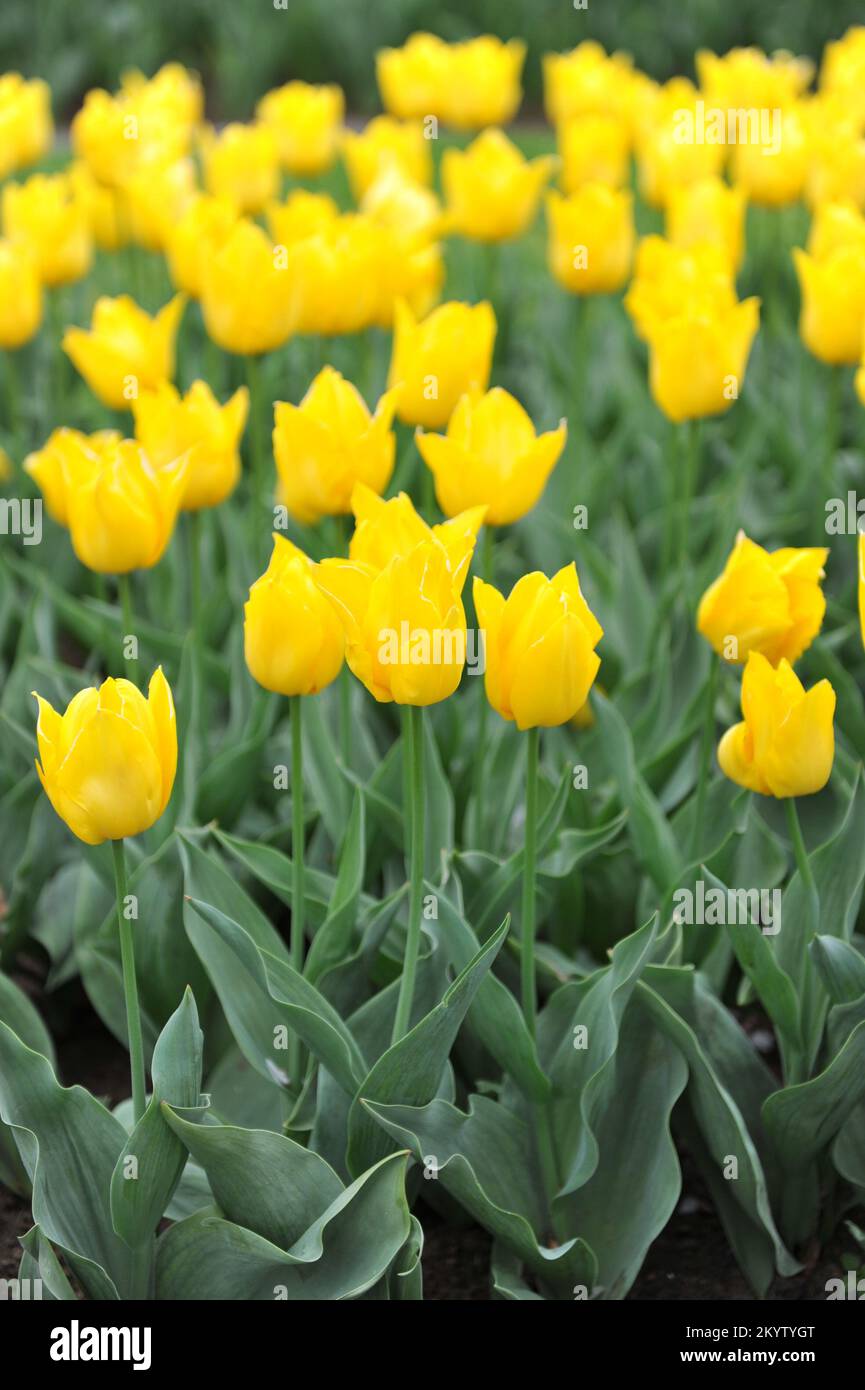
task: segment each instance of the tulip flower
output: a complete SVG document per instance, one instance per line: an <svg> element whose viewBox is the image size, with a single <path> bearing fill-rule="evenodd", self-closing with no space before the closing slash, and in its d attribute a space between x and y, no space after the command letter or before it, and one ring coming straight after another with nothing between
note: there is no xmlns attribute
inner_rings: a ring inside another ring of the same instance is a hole
<svg viewBox="0 0 865 1390"><path fill-rule="evenodd" d="M94 306L90 331L71 326L64 333L61 346L100 401L111 409L127 409L141 390L156 387L174 375L175 340L185 301L183 295L177 295L152 318L127 294L116 298L100 297Z"/></svg>
<svg viewBox="0 0 865 1390"><path fill-rule="evenodd" d="M664 208L674 189L693 182L720 176L726 157L726 144L686 137L686 117L696 128L696 103L699 98L691 84L684 79L674 77L663 94L656 117L640 136L637 151L638 182L643 198L653 207Z"/></svg>
<svg viewBox="0 0 865 1390"><path fill-rule="evenodd" d="M757 47L734 48L721 58L708 50L699 50L695 56L697 74L707 105L726 108L746 107L762 109L786 108L794 104L810 83L814 69L812 61L782 51L768 55Z"/></svg>
<svg viewBox="0 0 865 1390"><path fill-rule="evenodd" d="M394 168L412 182L427 185L432 182L432 162L429 142L425 137L423 124L415 121L396 121L387 116L377 116L360 132L345 130L342 141L342 150L352 194L356 203L360 203L371 186L385 172Z"/></svg>
<svg viewBox="0 0 865 1390"><path fill-rule="evenodd" d="M418 321L407 304L398 301L395 310L393 350L388 379L388 387L402 386L397 413L402 422L436 428L446 424L460 396L470 389L485 390L489 381L496 328L495 316L491 303L484 301L476 305L452 302L439 306L425 319Z"/></svg>
<svg viewBox="0 0 865 1390"><path fill-rule="evenodd" d="M255 355L270 351L284 343L294 330L296 319L294 278L289 268L280 262L269 239L261 228L242 218L233 227L219 248L203 266L201 282L201 303L206 329L212 340L225 350L244 355Z"/></svg>
<svg viewBox="0 0 865 1390"><path fill-rule="evenodd" d="M172 693L160 667L151 678L146 698L130 680L108 678L100 687L79 691L62 715L34 691L39 709L37 732L39 759L36 764L41 783L56 812L78 838L90 846L112 841L117 908L130 1054L134 1116L136 1124L144 1114L146 1100L141 1021L136 981L132 925L125 912L127 897L123 839L145 832L160 818L170 799L177 767L177 731Z"/></svg>
<svg viewBox="0 0 865 1390"><path fill-rule="evenodd" d="M584 185L567 199L555 191L548 192L546 201L548 225L548 260L551 274L564 289L580 296L615 292L624 285L630 270L634 245L633 200L629 192L597 183Z"/></svg>
<svg viewBox="0 0 865 1390"><path fill-rule="evenodd" d="M752 298L715 313L707 313L704 306L683 306L680 314L656 323L649 328L650 364L650 385L653 398L661 410L674 422L697 419L726 412L739 396L752 343L759 324L759 299Z"/></svg>
<svg viewBox="0 0 865 1390"><path fill-rule="evenodd" d="M558 131L558 140L562 163L561 185L566 194L576 193L585 183L599 183L618 188L627 182L629 170L630 136L624 121L613 115L590 112L570 118Z"/></svg>
<svg viewBox="0 0 865 1390"><path fill-rule="evenodd" d="M727 731L719 744L718 757L723 774L739 785L767 796L790 798L817 793L826 785L832 769L834 754L833 721L836 697L829 680L821 680L807 693L787 660L783 658L776 669L760 652L750 652L742 683L742 722Z"/></svg>
<svg viewBox="0 0 865 1390"><path fill-rule="evenodd" d="M590 114L613 114L623 119L630 111L631 88L635 78L632 60L626 53L615 53L608 56L601 45L591 40L582 43L569 52L544 54L543 61L544 96L547 120L557 128L572 120Z"/></svg>
<svg viewBox="0 0 865 1390"><path fill-rule="evenodd" d="M806 248L809 255L818 262L827 260L833 252L843 246L855 245L865 248L865 216L852 201L848 199L818 205L815 209L811 224Z"/></svg>
<svg viewBox="0 0 865 1390"><path fill-rule="evenodd" d="M696 306L705 317L715 317L732 309L737 301L730 259L721 246L703 243L689 247L678 246L658 235L650 235L640 241L637 252L634 277L623 302L638 336L645 341L665 322L680 315L684 305Z"/></svg>
<svg viewBox="0 0 865 1390"><path fill-rule="evenodd" d="M131 239L138 245L155 252L164 252L185 212L197 195L195 167L191 159L184 158L166 163L148 162L135 169L123 185L124 207Z"/></svg>
<svg viewBox="0 0 865 1390"><path fill-rule="evenodd" d="M535 944L538 756L540 727L554 727L570 721L584 706L601 662L594 649L604 633L582 594L574 563L560 570L551 580L537 572L525 575L516 583L507 600L495 587L475 577L473 593L478 622L483 635L486 665L485 688L490 705L506 720L515 721L519 730L527 730L526 818L521 927L521 991L525 1021L532 1035L535 1030L536 1000L535 973Z"/></svg>
<svg viewBox="0 0 865 1390"><path fill-rule="evenodd" d="M340 219L340 211L336 202L329 194L313 192L299 188L293 190L283 204L271 203L267 209L267 222L274 241L287 247L321 233L327 232Z"/></svg>
<svg viewBox="0 0 865 1390"><path fill-rule="evenodd" d="M65 527L68 523L67 477L73 477L76 464L82 454L99 453L112 448L122 439L118 431L104 430L88 436L77 430L62 427L53 431L41 449L28 455L23 464L24 471L32 477L39 487L49 514L57 523Z"/></svg>
<svg viewBox="0 0 865 1390"><path fill-rule="evenodd" d="M289 697L292 745L292 837L293 883L290 941L291 961L298 973L303 971L304 945L304 831L301 697L317 693L336 680L343 663L345 645L341 621L315 580L319 568L285 538L274 533L274 549L266 572L252 585L244 611L244 646L246 663L254 679L267 690ZM302 1080L302 1056L298 1037L291 1035L289 1051L289 1073L298 1091Z"/></svg>
<svg viewBox="0 0 865 1390"><path fill-rule="evenodd" d="M449 76L450 47L436 35L424 33L412 34L402 48L385 48L376 54L376 73L383 105L390 114L401 119L423 118L430 115L437 115L445 85Z"/></svg>
<svg viewBox="0 0 865 1390"><path fill-rule="evenodd" d="M67 173L53 175L35 174L23 184L11 183L4 186L2 198L2 216L4 235L11 240L25 245L31 252L41 280L47 286L65 285L81 279L90 269L93 256L93 243L86 209Z"/></svg>
<svg viewBox="0 0 865 1390"><path fill-rule="evenodd" d="M32 253L26 245L2 239L0 243L0 349L16 349L31 339L38 331L42 320L43 304L41 286L37 269Z"/></svg>
<svg viewBox="0 0 865 1390"><path fill-rule="evenodd" d="M563 420L557 430L537 436L530 417L515 398L498 386L484 394L476 390L463 395L451 416L445 435L418 432L416 440L420 454L435 477L436 497L443 512L450 517L478 505L486 506L486 525L505 525L522 518L535 506L564 447L568 431Z"/></svg>
<svg viewBox="0 0 865 1390"><path fill-rule="evenodd" d="M349 550L349 558L380 573L395 556L409 554L422 542L438 541L445 551L456 591L461 592L469 569L478 533L487 509L483 506L472 507L443 523L430 527L416 511L409 497L403 492L385 501L361 482L357 482L353 490L351 504L356 523Z"/></svg>
<svg viewBox="0 0 865 1390"><path fill-rule="evenodd" d="M259 214L277 194L279 181L277 143L272 130L264 125L230 123L219 132L208 131L203 139L202 152L205 185L209 193L232 202L242 214Z"/></svg>
<svg viewBox="0 0 865 1390"><path fill-rule="evenodd" d="M383 103L389 112L402 117L437 117L455 128L469 130L486 126L506 124L514 116L521 99L520 77L526 50L525 44L517 39L504 43L495 37L487 35L449 45L431 34L414 34L401 49L384 49L377 56L377 76Z"/></svg>
<svg viewBox="0 0 865 1390"><path fill-rule="evenodd" d="M92 237L96 246L101 250L112 252L119 250L129 242L129 220L125 196L122 190L99 183L84 160L76 160L70 164L67 171L74 194L84 208Z"/></svg>
<svg viewBox="0 0 865 1390"><path fill-rule="evenodd" d="M744 664L752 651L757 651L776 667L782 659L793 665L812 643L822 624L826 603L821 587L828 550L824 548L784 548L770 553L740 532L723 571L703 595L697 613L697 629L725 661Z"/></svg>
<svg viewBox="0 0 865 1390"><path fill-rule="evenodd" d="M154 470L137 441L107 438L100 447L64 450L62 457L66 499L67 522L74 551L80 562L96 573L124 575L138 568L151 568L161 559L171 538L186 484L186 459L180 459L166 467Z"/></svg>
<svg viewBox="0 0 865 1390"><path fill-rule="evenodd" d="M702 180L671 190L666 210L666 228L668 237L674 245L689 247L705 243L722 247L734 273L740 268L744 249L744 222L746 206L745 197L740 188L731 188L718 177Z"/></svg>
<svg viewBox="0 0 865 1390"><path fill-rule="evenodd" d="M865 244L851 243L833 249L824 260L816 260L800 248L794 248L793 256L802 295L802 307L799 326L802 339L809 351L823 362L834 365L856 364L861 357L865 324Z"/></svg>
<svg viewBox="0 0 865 1390"><path fill-rule="evenodd" d="M0 178L4 178L16 170L37 162L50 151L53 138L53 123L51 113L51 95L47 84L39 79L25 80L20 74L12 72L0 75Z"/></svg>
<svg viewBox="0 0 865 1390"><path fill-rule="evenodd" d="M380 495L388 485L393 471L396 444L392 426L399 389L385 392L372 415L357 389L332 367L326 365L311 384L299 406L276 401L273 446L279 481L278 498L298 521L312 525L322 517L350 513L353 488L358 481Z"/></svg>
<svg viewBox="0 0 865 1390"><path fill-rule="evenodd" d="M224 244L238 221L237 209L229 200L212 197L198 192L186 205L185 209L168 232L165 249L169 272L176 288L192 298L200 299L205 268Z"/></svg>
<svg viewBox="0 0 865 1390"><path fill-rule="evenodd" d="M801 199L809 169L810 147L802 116L795 108L779 112L780 126L772 146L760 141L740 141L733 148L731 158L731 174L734 185L741 190L751 202L761 206L777 208L790 205Z"/></svg>
<svg viewBox="0 0 865 1390"><path fill-rule="evenodd" d="M556 161L548 155L528 161L501 130L485 130L466 150L451 148L445 151L442 161L442 181L451 231L481 242L496 242L522 235L534 219L543 187L550 177Z"/></svg>
<svg viewBox="0 0 865 1390"><path fill-rule="evenodd" d="M325 336L350 334L370 326L375 320L379 304L384 243L381 232L369 219L359 214L345 214L323 228L318 234L302 239L289 248L291 277L296 285L296 330L300 332Z"/></svg>
<svg viewBox="0 0 865 1390"><path fill-rule="evenodd" d="M245 387L240 387L224 406L220 406L206 382L196 380L183 398L174 386L167 382L140 395L132 404L136 437L155 470L172 466L180 456L186 459L185 484L180 506L182 510L191 511L217 506L229 496L238 481L241 469L239 448L249 409L249 393Z"/></svg>
<svg viewBox="0 0 865 1390"><path fill-rule="evenodd" d="M809 159L805 187L805 202L812 208L818 207L821 203L849 199L859 206L865 205L865 139L858 124L852 118L848 109L839 116L816 98L805 111Z"/></svg>
<svg viewBox="0 0 865 1390"><path fill-rule="evenodd" d="M299 177L319 175L331 167L336 158L344 113L344 98L341 88L333 84L317 86L300 81L293 81L265 94L256 106L256 115L261 124L273 132L276 142L279 160L283 168L293 175Z"/></svg>
<svg viewBox="0 0 865 1390"><path fill-rule="evenodd" d="M820 89L828 95L838 99L860 124L865 123L865 27L858 25L850 28L841 39L827 43L824 49L820 74Z"/></svg>
<svg viewBox="0 0 865 1390"><path fill-rule="evenodd" d="M437 196L431 189L409 179L403 174L397 164L386 168L367 189L361 202L361 211L379 225L417 236L434 237L445 227L446 221Z"/></svg>

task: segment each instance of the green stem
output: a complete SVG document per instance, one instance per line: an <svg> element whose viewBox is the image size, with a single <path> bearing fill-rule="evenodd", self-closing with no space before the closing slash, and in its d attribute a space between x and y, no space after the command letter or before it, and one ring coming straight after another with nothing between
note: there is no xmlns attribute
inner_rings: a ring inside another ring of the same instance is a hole
<svg viewBox="0 0 865 1390"><path fill-rule="evenodd" d="M202 614L201 589L201 511L192 511L187 514L187 531L189 547L190 603L190 619L196 642L202 640L201 626Z"/></svg>
<svg viewBox="0 0 865 1390"><path fill-rule="evenodd" d="M703 725L700 749L695 809L691 840L690 857L693 862L698 852L701 841L702 827L708 783L712 760L712 750L715 726L715 708L718 682L719 660L713 652L706 688Z"/></svg>
<svg viewBox="0 0 865 1390"><path fill-rule="evenodd" d="M479 696L480 700L473 774L474 822L473 831L473 839L478 847L481 843L481 832L483 824L483 803L487 754L486 749L488 718L489 712L485 686L485 680L481 677ZM491 526L485 525L483 531L481 569L481 576L485 582L491 583L493 571L493 532Z"/></svg>
<svg viewBox="0 0 865 1390"><path fill-rule="evenodd" d="M409 1031L421 934L421 920L423 889L425 820L424 787L424 741L422 708L410 706L407 710L407 725L410 738L410 811L406 829L409 843L410 881L408 929L402 973L391 1043L399 1041Z"/></svg>
<svg viewBox="0 0 865 1390"><path fill-rule="evenodd" d="M126 573L118 575L118 589L121 605L122 620L121 649L127 636L135 639L130 575ZM138 662L137 657L124 657L126 674L133 683L138 684Z"/></svg>
<svg viewBox="0 0 865 1390"><path fill-rule="evenodd" d="M842 433L843 399L845 376L843 368L837 364L829 367L828 397L825 421L825 453L823 478L825 495L827 499L834 494L834 471L835 457L840 446Z"/></svg>
<svg viewBox="0 0 865 1390"><path fill-rule="evenodd" d="M535 969L536 883L537 807L539 728L528 729L526 745L526 800L524 837L525 845L522 892L521 990L522 1006L526 1025L531 1035L535 1035L536 997Z"/></svg>
<svg viewBox="0 0 865 1390"><path fill-rule="evenodd" d="M265 456L260 393L260 359L248 354L245 359L247 384L249 392L249 427L251 472L250 481L251 500L250 505L250 525L253 550L258 533L257 513L266 506L267 492L265 469Z"/></svg>
<svg viewBox="0 0 865 1390"><path fill-rule="evenodd" d="M3 361L6 383L7 428L10 444L10 453L14 456L17 452L17 434L21 421L21 410L20 375L18 367L18 356L16 351L8 350L4 355Z"/></svg>
<svg viewBox="0 0 865 1390"><path fill-rule="evenodd" d="M291 696L290 707L292 762L292 851L293 869L292 908L290 930L290 960L298 974L303 971L305 934L304 919L305 896L304 873L304 818L302 740L302 696ZM299 1089L302 1083L303 1056L300 1041L296 1034L292 1033L289 1048L289 1071L292 1082Z"/></svg>
<svg viewBox="0 0 865 1390"><path fill-rule="evenodd" d="M112 841L118 924L129 1047L134 1120L136 1125L144 1115L146 1107L146 1086L141 1021L136 976L132 925L125 913L125 900L127 896L127 881L123 839Z"/></svg>
<svg viewBox="0 0 865 1390"><path fill-rule="evenodd" d="M679 544L678 565L679 571L683 569L688 556L688 530L691 506L695 491L698 471L699 449L699 423L695 420L684 422L681 431L681 449L683 457L681 494L679 501Z"/></svg>
<svg viewBox="0 0 865 1390"><path fill-rule="evenodd" d="M819 896L802 834L795 797L785 798L788 830L792 844L796 866L805 889L808 908L808 929L803 938L803 951L807 950L809 942L819 929L820 911Z"/></svg>

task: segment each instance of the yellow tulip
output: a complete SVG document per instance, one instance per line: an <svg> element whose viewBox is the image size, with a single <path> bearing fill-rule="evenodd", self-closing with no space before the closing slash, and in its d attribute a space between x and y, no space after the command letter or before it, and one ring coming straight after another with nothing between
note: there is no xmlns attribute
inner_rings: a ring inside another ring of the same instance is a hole
<svg viewBox="0 0 865 1390"><path fill-rule="evenodd" d="M340 219L340 210L334 199L328 194L312 192L305 189L294 189L284 203L271 203L267 209L267 224L275 242L287 247L328 230Z"/></svg>
<svg viewBox="0 0 865 1390"><path fill-rule="evenodd" d="M349 549L349 558L377 573L386 568L395 556L406 556L420 544L435 541L443 548L456 592L461 593L469 570L478 532L484 520L486 510L485 506L472 507L447 521L430 527L417 513L409 497L404 492L385 501L362 482L358 482L353 490L351 504L356 523Z"/></svg>
<svg viewBox="0 0 865 1390"><path fill-rule="evenodd" d="M59 524L65 527L68 523L67 479L70 465L74 467L75 460L82 454L93 452L99 453L119 442L121 436L116 430L103 430L89 436L75 429L61 427L53 431L41 449L28 455L22 467L39 486L49 515Z"/></svg>
<svg viewBox="0 0 865 1390"><path fill-rule="evenodd" d="M595 183L584 185L567 199L552 189L547 195L548 246L547 253L550 272L560 285L572 293L580 295L611 293L621 288L627 279L631 265L634 243L633 200L630 192Z"/></svg>
<svg viewBox="0 0 865 1390"><path fill-rule="evenodd" d="M187 512L217 506L227 498L236 486L241 470L239 448L249 409L249 393L246 387L240 387L224 406L220 405L206 382L199 380L194 382L183 398L174 386L166 382L152 390L142 392L132 404L136 437L156 471L171 466L181 457L186 457L185 485L180 507Z"/></svg>
<svg viewBox="0 0 865 1390"><path fill-rule="evenodd" d="M372 415L357 389L330 365L318 373L299 406L276 401L273 446L279 480L278 499L299 522L312 525L323 516L350 513L353 487L358 480L380 495L389 483L394 468L395 438L391 428L399 390L385 392Z"/></svg>
<svg viewBox="0 0 865 1390"><path fill-rule="evenodd" d="M451 148L445 151L442 161L442 181L451 231L482 242L495 242L522 235L534 219L542 190L551 175L555 162L552 157L544 156L528 161L500 129L485 130L466 150Z"/></svg>
<svg viewBox="0 0 865 1390"><path fill-rule="evenodd" d="M719 178L710 178L672 189L666 208L666 231L671 243L684 247L707 243L721 246L734 272L740 268L744 249L744 224L746 205L745 196L741 188L731 188Z"/></svg>
<svg viewBox="0 0 865 1390"><path fill-rule="evenodd" d="M592 112L569 118L558 131L558 140L562 163L561 185L566 193L574 193L586 183L601 183L616 188L627 183L629 170L630 138L628 129L623 120L617 116Z"/></svg>
<svg viewBox="0 0 865 1390"><path fill-rule="evenodd" d="M535 506L564 447L567 433L564 420L556 430L537 437L530 417L515 398L498 386L484 394L475 390L461 397L449 421L446 435L418 433L415 440L422 457L434 475L436 495L442 511L450 518L472 506L486 505L486 524L505 525L522 518Z"/></svg>
<svg viewBox="0 0 865 1390"><path fill-rule="evenodd" d="M85 566L97 573L124 574L138 568L152 568L166 551L174 528L185 485L186 459L178 459L170 466L156 470L150 464L141 446L135 440L113 440L100 448L65 452L63 458L68 527L75 555Z"/></svg>
<svg viewBox="0 0 865 1390"><path fill-rule="evenodd" d="M196 194L196 180L195 169L191 159L184 158L169 163L147 162L137 167L123 185L123 194L131 239L137 244L151 251L164 252L177 226Z"/></svg>
<svg viewBox="0 0 865 1390"><path fill-rule="evenodd" d="M274 533L274 548L267 570L252 586L244 610L244 646L246 663L254 679L266 689L285 696L317 694L336 678L343 664L344 644L342 626L330 603L317 586L315 578L318 568L307 556L284 537Z"/></svg>
<svg viewBox="0 0 865 1390"><path fill-rule="evenodd" d="M355 333L375 323L378 314L383 266L384 241L380 229L367 218L357 213L347 213L323 228L318 234L302 239L287 248L291 276L296 288L295 306L297 332L326 336Z"/></svg>
<svg viewBox="0 0 865 1390"><path fill-rule="evenodd" d="M421 118L438 114L442 92L448 80L450 51L449 46L437 36L426 33L412 34L401 49L387 48L379 51L376 56L376 74L383 105L392 116L402 119Z"/></svg>
<svg viewBox="0 0 865 1390"><path fill-rule="evenodd" d="M467 635L465 613L443 545L435 537L422 540L406 554L394 554L381 571L358 560L325 560L318 569L317 582L333 604L345 632L347 664L376 700L414 706L427 706L448 698L458 686L465 660Z"/></svg>
<svg viewBox="0 0 865 1390"><path fill-rule="evenodd" d="M703 243L689 247L678 246L658 235L650 235L640 241L637 251L634 278L623 301L638 336L646 341L663 321L681 315L686 305L712 317L732 309L737 302L730 260L723 248L717 244Z"/></svg>
<svg viewBox="0 0 865 1390"><path fill-rule="evenodd" d="M262 125L230 123L219 132L207 131L201 143L205 186L212 195L228 199L244 214L258 214L276 197L279 184L279 171L276 139L271 129Z"/></svg>
<svg viewBox="0 0 865 1390"><path fill-rule="evenodd" d="M425 319L418 321L408 305L400 300L395 309L393 349L388 381L389 387L402 386L397 414L406 423L436 428L446 424L460 396L470 389L485 390L489 380L496 329L496 319L491 303L484 301L474 306L451 301L438 307Z"/></svg>
<svg viewBox="0 0 865 1390"><path fill-rule="evenodd" d="M125 100L100 89L93 89L86 94L83 103L71 122L70 134L73 151L85 162L98 182L113 189L121 186L138 156L139 125L137 117Z"/></svg>
<svg viewBox="0 0 865 1390"><path fill-rule="evenodd" d="M147 79L140 71L132 70L124 73L121 82L121 95L140 112L147 158L152 157L153 149L161 141L164 146L170 134L176 139L184 138L188 143L203 118L204 96L202 85L198 75L176 62L170 62L163 65L151 79Z"/></svg>
<svg viewBox="0 0 865 1390"><path fill-rule="evenodd" d="M661 208L665 206L674 188L700 180L720 175L726 159L726 144L696 138L698 93L691 83L682 78L673 78L661 91L653 117L638 139L637 158L640 191L651 206Z"/></svg>
<svg viewBox="0 0 865 1390"><path fill-rule="evenodd" d="M344 112L344 100L341 88L333 84L316 86L300 81L293 81L267 93L258 103L255 112L260 122L272 131L276 140L279 160L285 170L296 176L318 175L330 168L336 159Z"/></svg>
<svg viewBox="0 0 865 1390"><path fill-rule="evenodd" d="M521 99L520 77L526 50L525 44L515 39L506 43L488 35L450 45L432 34L413 34L401 49L384 49L377 54L377 78L384 106L392 115L403 118L422 118L434 116L459 129L477 129L484 126L506 124L515 114Z"/></svg>
<svg viewBox="0 0 865 1390"><path fill-rule="evenodd" d="M37 79L26 81L20 74L12 72L0 75L0 178L4 178L17 169L25 167L43 158L50 150L53 139L53 124L51 112L51 93L46 83Z"/></svg>
<svg viewBox="0 0 865 1390"><path fill-rule="evenodd" d="M41 286L36 265L30 249L26 245L2 239L0 243L0 349L15 349L27 342L38 332L42 321L43 303Z"/></svg>
<svg viewBox="0 0 865 1390"><path fill-rule="evenodd" d="M94 306L90 331L74 327L66 328L61 346L103 405L113 409L126 409L139 392L171 379L174 373L175 340L185 301L183 295L177 295L151 318L129 295L122 295L116 298L100 297Z"/></svg>
<svg viewBox="0 0 865 1390"><path fill-rule="evenodd" d="M37 738L39 758L36 765L42 785L55 811L77 837L90 846L143 833L160 818L170 799L177 767L177 728L171 691L160 666L151 677L146 698L130 680L111 678L74 696L62 715L34 691L38 704Z"/></svg>
<svg viewBox="0 0 865 1390"><path fill-rule="evenodd" d="M809 351L821 361L832 364L855 364L861 359L865 323L865 245L850 243L836 248L823 260L817 261L800 248L794 248L793 255L801 290L802 304L799 327L802 339Z"/></svg>
<svg viewBox="0 0 865 1390"><path fill-rule="evenodd" d="M601 45L593 41L585 41L569 52L544 54L543 59L544 96L547 118L552 125L560 126L574 119L590 114L624 117L629 111L632 84L635 76L630 56L623 53L607 54Z"/></svg>
<svg viewBox="0 0 865 1390"><path fill-rule="evenodd" d="M208 335L222 348L240 354L261 354L282 345L294 331L296 322L295 281L288 264L283 264L269 239L260 227L246 219L240 219L220 247L204 265L201 284L201 306Z"/></svg>
<svg viewBox="0 0 865 1390"><path fill-rule="evenodd" d="M125 195L121 189L99 183L95 178L88 164L81 159L71 163L68 169L69 179L76 197L84 207L93 240L99 249L112 252L124 247L129 241L129 222Z"/></svg>
<svg viewBox="0 0 865 1390"><path fill-rule="evenodd" d="M237 209L230 201L199 193L192 197L174 225L168 229L165 249L169 270L174 286L196 300L201 297L204 269L224 244L238 221Z"/></svg>
<svg viewBox="0 0 865 1390"><path fill-rule="evenodd" d="M810 59L797 57L789 53L779 52L768 55L756 47L731 49L723 58L707 50L699 50L694 59L700 85L707 106L729 109L744 108L772 110L791 106L807 88L813 75L813 64Z"/></svg>
<svg viewBox="0 0 865 1390"><path fill-rule="evenodd" d="M865 142L858 124L852 120L846 111L839 117L833 111L825 109L825 105L818 96L808 108L808 128L809 160L805 188L805 200L812 209L823 202L849 200L861 207L865 207Z"/></svg>
<svg viewBox="0 0 865 1390"><path fill-rule="evenodd" d="M822 91L837 97L861 125L865 125L865 25L850 27L841 39L825 44L820 74L820 87Z"/></svg>
<svg viewBox="0 0 865 1390"><path fill-rule="evenodd" d="M745 663L751 651L758 651L774 666L784 659L793 665L814 640L822 624L826 603L821 587L828 548L784 548L770 553L740 532L722 573L705 592L698 607L697 628L720 656L732 663Z"/></svg>
<svg viewBox="0 0 865 1390"><path fill-rule="evenodd" d="M490 705L506 720L515 721L519 729L559 726L571 720L584 706L601 662L594 649L604 633L582 594L573 562L550 579L538 571L525 575L517 582L507 599L493 586L476 577L473 586L475 607L485 646L485 688Z"/></svg>
<svg viewBox="0 0 865 1390"><path fill-rule="evenodd" d="M794 108L780 113L780 131L777 137L777 146L750 140L737 143L733 148L731 159L731 173L734 184L744 192L751 201L762 206L779 207L800 201L809 169L809 143L801 114Z"/></svg>
<svg viewBox="0 0 865 1390"><path fill-rule="evenodd" d="M740 394L752 342L759 325L759 299L751 298L711 313L705 305L684 306L682 312L655 325L649 330L650 364L650 388L655 403L675 423L726 412Z"/></svg>
<svg viewBox="0 0 865 1390"><path fill-rule="evenodd" d="M851 200L819 204L814 210L807 245L808 254L817 261L823 261L838 248L847 245L856 245L865 248L865 217Z"/></svg>
<svg viewBox="0 0 865 1390"><path fill-rule="evenodd" d="M371 120L361 132L346 130L342 140L342 150L353 198L359 204L372 185L385 171L395 168L407 179L426 186L432 182L432 161L429 142L425 137L423 124L415 121L398 121L386 116L379 116Z"/></svg>
<svg viewBox="0 0 865 1390"><path fill-rule="evenodd" d="M23 243L31 250L42 284L53 286L71 283L82 278L89 271L93 257L93 245L87 211L67 174L48 175L38 174L30 177L24 184L10 183L3 188L2 211L4 234L11 240Z"/></svg>
<svg viewBox="0 0 865 1390"><path fill-rule="evenodd" d="M432 190L407 178L396 164L385 169L368 188L361 202L361 211L379 225L417 237L434 237L444 228L445 220L438 198Z"/></svg>
<svg viewBox="0 0 865 1390"><path fill-rule="evenodd" d="M378 301L373 321L381 327L391 329L395 323L398 303L405 302L415 318L422 318L429 314L439 299L447 275L440 243L429 241L425 235L395 227L381 226L379 230L380 247L379 252Z"/></svg>
<svg viewBox="0 0 865 1390"><path fill-rule="evenodd" d="M833 721L836 697L829 680L822 680L807 693L787 660L782 660L776 669L757 651L750 653L743 677L741 697L743 720L725 733L718 747L718 759L722 772L735 783L761 794L782 798L819 793L830 777L834 758Z"/></svg>

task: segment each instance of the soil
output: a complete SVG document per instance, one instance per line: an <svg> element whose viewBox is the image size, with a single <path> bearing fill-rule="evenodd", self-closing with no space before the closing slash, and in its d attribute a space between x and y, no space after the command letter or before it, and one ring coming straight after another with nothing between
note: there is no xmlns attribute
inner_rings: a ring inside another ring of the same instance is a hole
<svg viewBox="0 0 865 1390"><path fill-rule="evenodd" d="M753 1300L753 1295L730 1253L728 1242L697 1174L685 1155L683 1159L683 1195L674 1214L654 1243L628 1298L642 1301L696 1300L707 1301ZM128 1063L126 1053L93 1013L77 983L51 997L40 996L38 970L27 961L23 971L15 977L42 1010L57 1042L63 1083L83 1085L110 1106L124 1097L128 1090ZM431 1301L488 1301L490 1297L489 1263L490 1237L477 1227L453 1227L433 1212L423 1212L425 1239L423 1263L424 1300ZM840 1255L852 1242L839 1233L810 1269L793 1279L777 1280L767 1296L771 1301L824 1300L826 1279L843 1273ZM0 1278L15 1277L20 1257L18 1238L33 1224L28 1204L0 1186Z"/></svg>

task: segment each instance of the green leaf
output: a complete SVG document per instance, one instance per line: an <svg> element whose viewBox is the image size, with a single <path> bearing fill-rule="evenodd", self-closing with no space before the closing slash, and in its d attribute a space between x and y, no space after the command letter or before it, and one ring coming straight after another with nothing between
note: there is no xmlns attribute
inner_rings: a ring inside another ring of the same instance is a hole
<svg viewBox="0 0 865 1390"><path fill-rule="evenodd" d="M844 1122L865 1095L865 1019L851 1031L844 1045L820 1075L800 1085L786 1087L768 1097L763 1107L763 1118L776 1150L779 1162L787 1172L794 1172L817 1158L828 1146Z"/></svg>
<svg viewBox="0 0 865 1390"><path fill-rule="evenodd" d="M18 1274L18 1280L41 1281L40 1298L61 1301L76 1301L76 1294L72 1288L53 1247L38 1225L34 1226L19 1239L23 1252Z"/></svg>
<svg viewBox="0 0 865 1390"><path fill-rule="evenodd" d="M355 797L343 847L336 881L325 921L316 932L304 966L304 975L314 984L326 972L342 962L350 951L358 913L365 866L365 820L363 795L358 791Z"/></svg>
<svg viewBox="0 0 865 1390"><path fill-rule="evenodd" d="M831 999L834 1004L851 1003L861 998L865 992L865 960L852 944L833 936L816 935L811 942L809 949L812 960Z"/></svg>

